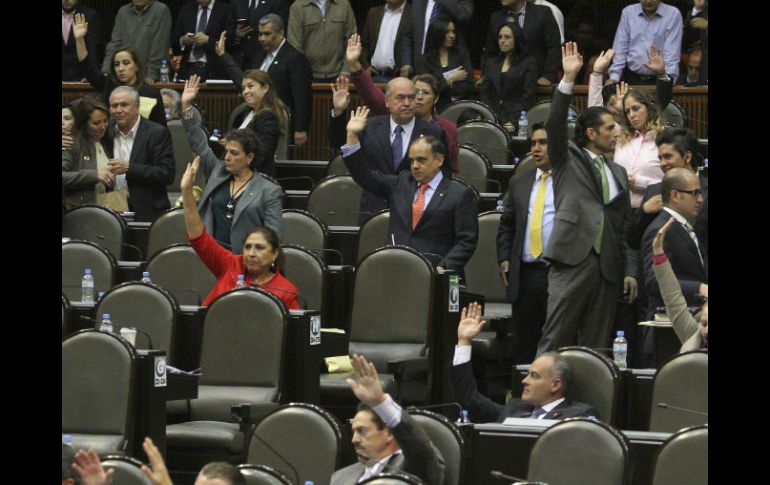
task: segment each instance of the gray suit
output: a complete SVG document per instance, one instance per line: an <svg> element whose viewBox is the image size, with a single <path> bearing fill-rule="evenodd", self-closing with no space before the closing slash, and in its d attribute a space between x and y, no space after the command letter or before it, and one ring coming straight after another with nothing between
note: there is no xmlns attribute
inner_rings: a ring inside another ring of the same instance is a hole
<svg viewBox="0 0 770 485"><path fill-rule="evenodd" d="M607 203L603 203L601 183L592 162L583 149L567 138L567 113L570 97L557 89L554 94L546 127L549 139L548 152L554 175L554 200L556 213L550 240L544 252L544 258L550 261L548 313L541 340L538 345L538 354L567 345L577 344L593 348L606 347L619 298L622 294L623 275L636 277L638 269L637 256L626 244L625 235L631 216L627 171L621 166L612 162L606 162L619 188L619 193ZM600 255L592 248L602 216L604 222Z"/></svg>
<svg viewBox="0 0 770 485"><path fill-rule="evenodd" d="M445 469L444 460L440 452L430 440L427 434L415 420L406 411L402 411L401 422L390 431L401 447L402 453L390 458L382 472L403 471L415 475L429 484L442 484L444 480ZM354 485L365 471L365 467L358 462L334 472L331 478L330 485Z"/></svg>

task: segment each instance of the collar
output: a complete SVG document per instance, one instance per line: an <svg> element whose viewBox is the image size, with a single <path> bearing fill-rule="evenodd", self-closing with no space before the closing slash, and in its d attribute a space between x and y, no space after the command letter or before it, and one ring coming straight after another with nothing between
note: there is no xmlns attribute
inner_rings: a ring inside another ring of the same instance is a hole
<svg viewBox="0 0 770 485"><path fill-rule="evenodd" d="M279 45L272 51L267 53L267 55L271 55L276 56L278 52L283 46L286 42L286 37L284 37Z"/></svg>
<svg viewBox="0 0 770 485"><path fill-rule="evenodd" d="M132 9L131 7L132 12L136 14L137 15L142 15L148 11L150 7L154 4L154 0L151 0L150 2L139 10L137 10L135 6L132 5Z"/></svg>
<svg viewBox="0 0 770 485"><path fill-rule="evenodd" d="M404 10L407 2L405 0L400 7L394 10L389 9L387 4L385 4L385 12L394 14L398 13L402 13Z"/></svg>
<svg viewBox="0 0 770 485"><path fill-rule="evenodd" d="M406 132L413 129L415 124L416 117L415 115L410 122L401 125L404 130L404 132ZM392 115L389 119L390 129L389 136L392 135L398 124L393 120Z"/></svg>
<svg viewBox="0 0 770 485"><path fill-rule="evenodd" d="M539 180L545 172L545 171L539 168L536 168L536 173L535 180ZM553 177L552 176L551 170L549 170L549 176Z"/></svg>
<svg viewBox="0 0 770 485"><path fill-rule="evenodd" d="M441 182L443 179L443 174L440 168L439 170L435 176L428 182L428 186L435 192L436 191L438 186ZM418 189L420 184L418 182Z"/></svg>
<svg viewBox="0 0 770 485"><path fill-rule="evenodd" d="M136 122L127 134L123 134L122 130L120 128L117 124L115 126L118 136L123 137L121 138L135 137L141 120L141 115L139 115Z"/></svg>
<svg viewBox="0 0 770 485"><path fill-rule="evenodd" d="M554 409L564 401L565 401L565 398L561 398L554 401L548 403L541 406L540 407L546 411L545 414L547 414L554 410Z"/></svg>
<svg viewBox="0 0 770 485"><path fill-rule="evenodd" d="M687 221L685 217L673 209L669 207L662 208L671 215L681 224L688 230L692 230L691 224Z"/></svg>
<svg viewBox="0 0 770 485"><path fill-rule="evenodd" d="M596 154L587 148L583 148L583 149L589 158L590 161L593 161L596 157L601 156L603 156L603 154ZM605 166L606 164L606 158L605 160Z"/></svg>
<svg viewBox="0 0 770 485"><path fill-rule="evenodd" d="M647 17L647 16L642 7L640 3L636 3L634 6L638 11L637 16L642 16ZM653 16L662 17L661 8L664 4L662 2L658 7L653 15Z"/></svg>
<svg viewBox="0 0 770 485"><path fill-rule="evenodd" d="M402 454L402 450L400 449L386 456L370 467L365 467L365 473L371 473L371 475L377 474L383 471L382 469L387 465L391 458Z"/></svg>

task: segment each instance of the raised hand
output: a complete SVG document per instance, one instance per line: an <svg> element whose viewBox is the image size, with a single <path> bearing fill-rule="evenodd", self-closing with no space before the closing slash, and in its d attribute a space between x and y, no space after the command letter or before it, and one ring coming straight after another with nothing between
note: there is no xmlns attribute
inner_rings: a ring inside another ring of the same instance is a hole
<svg viewBox="0 0 770 485"><path fill-rule="evenodd" d="M614 53L614 49L609 49L602 52L596 59L593 65L593 72L602 75L606 73L611 63Z"/></svg>
<svg viewBox="0 0 770 485"><path fill-rule="evenodd" d="M663 57L663 51L655 47L654 43L648 51L648 63L643 65L649 69L659 75L665 74L665 65Z"/></svg>
<svg viewBox="0 0 770 485"><path fill-rule="evenodd" d="M562 48L562 65L564 73L564 78L565 82L574 82L583 64L583 60L582 56L578 51L577 43L573 42L567 42Z"/></svg>
<svg viewBox="0 0 770 485"><path fill-rule="evenodd" d="M187 109L193 102L197 96L199 89L199 75L191 75L185 82L185 87L182 93L181 98L182 105L183 109Z"/></svg>
<svg viewBox="0 0 770 485"><path fill-rule="evenodd" d="M72 468L80 475L81 479L80 483L84 485L111 485L114 472L113 468L105 471L101 464L100 460L95 451L89 449L88 452L79 449L75 455L75 463L72 464Z"/></svg>
<svg viewBox="0 0 770 485"><path fill-rule="evenodd" d="M141 470L153 485L173 485L163 458L158 449L149 437L146 437L142 445L144 450L150 461L150 466L144 465L141 466Z"/></svg>
<svg viewBox="0 0 770 485"><path fill-rule="evenodd" d="M362 46L359 34L354 33L350 37L347 42L346 54L346 60L352 70L357 71L362 67L360 62L360 58L362 51Z"/></svg>
<svg viewBox="0 0 770 485"><path fill-rule="evenodd" d="M346 382L359 400L364 403L372 407L382 403L386 399L381 385L376 368L362 356L355 354L351 358L351 362L355 379L347 378Z"/></svg>
<svg viewBox="0 0 770 485"><path fill-rule="evenodd" d="M85 15L81 13L76 13L73 20L72 27L73 34L75 39L83 38L86 36L88 29L88 23L85 19Z"/></svg>
<svg viewBox="0 0 770 485"><path fill-rule="evenodd" d="M350 103L350 96L348 88L349 86L349 80L347 76L339 76L336 81L336 84L332 84L331 87L333 95L333 107L335 112L335 116L338 116L344 112L348 107Z"/></svg>
<svg viewBox="0 0 770 485"><path fill-rule="evenodd" d="M478 335L486 322L485 320L482 320L482 306L475 302L473 302L467 307L462 309L461 316L457 331L458 335L458 345L463 346L471 345L471 340Z"/></svg>
<svg viewBox="0 0 770 485"><path fill-rule="evenodd" d="M663 244L666 234L676 219L674 217L670 217L668 221L660 228L652 242L652 251L653 255L659 255L664 254Z"/></svg>
<svg viewBox="0 0 770 485"><path fill-rule="evenodd" d="M215 51L218 56L220 56L224 55L225 51L226 35L226 31L222 31L220 37L215 45Z"/></svg>
<svg viewBox="0 0 770 485"><path fill-rule="evenodd" d="M192 162L188 164L186 169L180 181L180 189L182 192L191 191L199 168L200 162L200 156L196 156Z"/></svg>
<svg viewBox="0 0 770 485"><path fill-rule="evenodd" d="M356 135L362 132L366 125L366 121L369 113L369 108L365 106L358 106L351 114L350 120L347 125L347 131Z"/></svg>

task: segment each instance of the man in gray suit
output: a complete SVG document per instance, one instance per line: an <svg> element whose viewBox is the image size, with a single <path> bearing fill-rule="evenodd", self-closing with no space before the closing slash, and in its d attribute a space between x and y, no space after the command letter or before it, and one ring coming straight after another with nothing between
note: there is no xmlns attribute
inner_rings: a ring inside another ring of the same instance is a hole
<svg viewBox="0 0 770 485"><path fill-rule="evenodd" d="M625 236L631 214L627 172L622 166L605 160L601 154L615 149L614 117L603 107L589 107L577 118L574 143L567 138L567 114L573 83L584 62L575 43L569 42L562 49L563 77L553 97L546 129L549 137L548 152L553 172L555 215L552 233L543 257L550 262L548 282L549 291L547 317L538 346L538 354L574 344L595 348L607 347L618 301L622 291L629 302L636 298L638 265L636 253L627 246Z"/></svg>
<svg viewBox="0 0 770 485"><path fill-rule="evenodd" d="M331 485L353 485L378 474L396 471L404 471L417 476L429 484L443 484L445 471L443 458L422 428L388 394L384 394L375 367L362 356L354 355L350 358L356 379L347 378L347 383L361 402L352 424L352 442L357 456L358 462L336 471L331 478Z"/></svg>

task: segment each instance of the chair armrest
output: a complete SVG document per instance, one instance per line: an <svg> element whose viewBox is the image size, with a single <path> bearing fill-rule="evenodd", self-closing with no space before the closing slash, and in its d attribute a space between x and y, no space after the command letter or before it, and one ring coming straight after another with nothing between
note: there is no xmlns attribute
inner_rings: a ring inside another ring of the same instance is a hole
<svg viewBox="0 0 770 485"><path fill-rule="evenodd" d="M428 357L415 357L417 358L393 361L388 361L387 366L387 372L393 374L398 383L404 376L414 376L420 374L427 373L430 369Z"/></svg>
<svg viewBox="0 0 770 485"><path fill-rule="evenodd" d="M262 403L242 403L231 407L232 418L238 423L242 432L246 433L250 432L250 428L258 423L269 413L280 406L280 403L266 402Z"/></svg>

